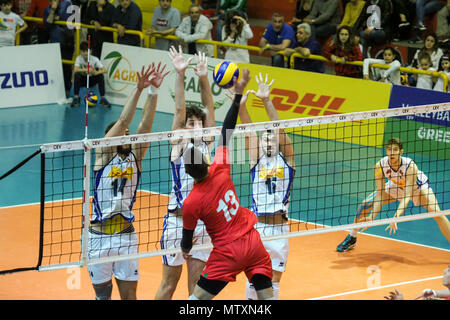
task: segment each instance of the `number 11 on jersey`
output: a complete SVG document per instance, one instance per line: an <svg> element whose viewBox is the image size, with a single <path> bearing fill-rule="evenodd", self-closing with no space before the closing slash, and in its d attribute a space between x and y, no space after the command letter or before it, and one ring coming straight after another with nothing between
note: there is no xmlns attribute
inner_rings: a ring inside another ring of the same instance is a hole
<svg viewBox="0 0 450 320"><path fill-rule="evenodd" d="M219 204L217 208L217 212L219 213L223 212L225 218L228 223L232 219L231 215L235 215L239 207L239 203L237 202L236 197L233 191L232 190L228 190L225 195L223 200L221 199L219 200Z"/></svg>

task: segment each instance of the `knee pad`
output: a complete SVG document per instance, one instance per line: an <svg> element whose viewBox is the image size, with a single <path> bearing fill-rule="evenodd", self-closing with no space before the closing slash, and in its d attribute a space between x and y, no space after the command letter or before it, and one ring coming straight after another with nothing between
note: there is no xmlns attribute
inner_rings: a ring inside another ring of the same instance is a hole
<svg viewBox="0 0 450 320"><path fill-rule="evenodd" d="M216 295L228 284L224 281L207 279L202 276L201 275L197 284L200 287L209 293L215 296Z"/></svg>
<svg viewBox="0 0 450 320"><path fill-rule="evenodd" d="M96 295L96 300L111 300L112 288L113 287L112 282L107 283L109 284L103 285L93 285Z"/></svg>
<svg viewBox="0 0 450 320"><path fill-rule="evenodd" d="M256 274L252 277L251 281L256 291L257 291L272 287L272 282L270 278L264 275L260 274Z"/></svg>

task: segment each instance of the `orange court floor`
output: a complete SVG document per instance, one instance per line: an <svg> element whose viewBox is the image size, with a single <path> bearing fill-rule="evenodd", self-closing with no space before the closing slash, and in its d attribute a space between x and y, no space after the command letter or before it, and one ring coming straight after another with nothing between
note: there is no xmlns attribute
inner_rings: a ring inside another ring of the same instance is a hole
<svg viewBox="0 0 450 320"><path fill-rule="evenodd" d="M442 277L444 269L450 264L450 251L366 234L359 234L356 248L346 253L337 253L335 247L346 235L345 230L321 234L301 236L289 239L290 250L286 271L282 277L280 288L280 300L303 300L307 299L328 300L380 300L395 288L404 294L405 299L414 299L426 288L442 289ZM87 267L46 271L32 271L13 273L0 276L0 300L33 300L37 299L66 300L90 300L95 298L88 273ZM8 259L14 260L20 267L36 265L37 245L39 238L36 227L39 223L39 204L0 208L0 270L8 269ZM159 256L140 259L140 277L137 294L138 299L152 300L160 284L162 272L162 260ZM240 273L236 282L230 284L214 299L221 300L245 300L245 275ZM188 297L185 267L173 299L182 300ZM117 287L114 283L112 299L120 299Z"/></svg>

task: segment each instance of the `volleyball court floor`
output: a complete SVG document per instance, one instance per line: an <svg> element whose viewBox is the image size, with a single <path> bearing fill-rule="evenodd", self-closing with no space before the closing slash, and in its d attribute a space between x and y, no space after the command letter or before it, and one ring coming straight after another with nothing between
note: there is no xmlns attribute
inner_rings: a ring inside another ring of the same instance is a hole
<svg viewBox="0 0 450 320"><path fill-rule="evenodd" d="M432 218L419 221L400 223L396 236L390 237L384 230L385 226L375 227L360 235L355 249L346 253L339 253L334 250L347 234L343 231L289 238L290 250L287 267L281 282L280 299L298 300L311 299L378 300L395 288L404 294L406 299L414 299L425 288L441 289L443 271L450 263L450 247ZM16 172L0 181L0 270L8 268L12 260L16 266L34 266L37 261L37 247L39 236L36 227L39 222L39 182L40 166L38 156ZM82 139L84 135L84 107L72 108L62 105L44 105L32 107L0 109L2 121L0 125L0 153L2 174L39 148L39 144ZM80 268L38 272L23 272L0 276L0 299L6 300L25 299L94 299L94 294L86 267ZM140 280L138 286L138 299L153 299L159 286L162 272L162 257L152 257L140 259ZM89 110L89 138L102 137L105 126L119 116L121 108L114 106L109 110L98 106ZM245 276L241 274L235 283L230 283L215 299L245 299ZM167 131L172 118L169 114L157 113L152 131ZM186 270L184 270L173 299L187 299L187 291ZM138 109L130 131L135 133L140 113ZM116 285L112 298L119 299ZM161 202L167 201L166 195L159 195ZM134 227L138 230L146 228L137 223ZM137 201L136 211L140 205Z"/></svg>

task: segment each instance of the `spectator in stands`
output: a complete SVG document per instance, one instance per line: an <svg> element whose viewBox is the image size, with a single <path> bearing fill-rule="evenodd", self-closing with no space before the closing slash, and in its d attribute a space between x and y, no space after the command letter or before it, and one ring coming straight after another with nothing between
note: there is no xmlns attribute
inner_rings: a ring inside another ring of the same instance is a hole
<svg viewBox="0 0 450 320"><path fill-rule="evenodd" d="M290 23L294 31L294 33L296 33L298 25L303 22L303 19L307 17L310 13L311 12L314 1L315 0L297 0L296 3L296 9L295 16L291 21Z"/></svg>
<svg viewBox="0 0 450 320"><path fill-rule="evenodd" d="M419 65L419 56L422 52L426 52L430 55L432 63L432 67L437 70L439 67L439 63L440 59L444 53L442 49L439 46L437 35L433 33L427 33L425 40L424 45L421 49L417 49L415 53L411 62L410 67L415 68Z"/></svg>
<svg viewBox="0 0 450 320"><path fill-rule="evenodd" d="M429 75L421 74L414 74L414 76L416 80L416 88L426 89L430 90L432 89L434 84L433 81L433 77ZM426 52L422 52L419 56L419 63L418 68L419 70L430 71L436 71L436 69L432 67L432 64L430 55Z"/></svg>
<svg viewBox="0 0 450 320"><path fill-rule="evenodd" d="M208 40L212 40L211 29L212 31L213 26L210 20L205 16L200 13L201 9L199 5L194 4L189 7L189 16L185 17L177 28L175 33L177 37L179 37L186 48L182 51L192 54L195 54L199 52L204 52L208 56L213 56L213 50L212 46L200 43L196 43L197 40L203 39Z"/></svg>
<svg viewBox="0 0 450 320"><path fill-rule="evenodd" d="M222 36L223 42L230 43L245 45L248 45L248 40L253 37L253 33L247 21L244 17L240 16L238 11L231 10L227 12L227 17L225 23L225 25L222 30ZM249 53L247 49L242 49L231 47L226 47L225 60L236 62L250 63L250 58Z"/></svg>
<svg viewBox="0 0 450 320"><path fill-rule="evenodd" d="M222 33L223 25L225 22L227 16L226 15L227 11L231 10L238 11L240 16L247 18L247 0L217 0L220 2L218 10L218 19L216 25L216 41L222 41Z"/></svg>
<svg viewBox="0 0 450 320"><path fill-rule="evenodd" d="M294 53L298 53L308 58L311 55L321 55L321 47L318 41L311 37L311 29L310 25L306 23L301 23L303 24L298 25L296 34L297 40L295 49L287 48L284 50L284 54L290 57ZM307 71L313 72L324 73L325 69L322 61L304 58L300 58L294 57L294 68L298 70Z"/></svg>
<svg viewBox="0 0 450 320"><path fill-rule="evenodd" d="M12 0L0 0L0 47L5 46L15 46L15 41L16 35L24 31L27 27L26 22L17 14L12 11ZM20 26L19 30L16 26Z"/></svg>
<svg viewBox="0 0 450 320"><path fill-rule="evenodd" d="M416 5L416 9L417 23L415 27L419 30L422 31L428 30L424 24L424 20L425 16L431 15L439 11L444 5L444 3L439 0L417 0L415 1Z"/></svg>
<svg viewBox="0 0 450 320"><path fill-rule="evenodd" d="M444 75L446 76L448 81L450 82L450 56L444 54L441 58L439 68L438 70L439 74ZM433 88L433 90L438 91L444 91L444 82L441 75L437 80ZM447 83L447 88L446 92L450 92L450 83Z"/></svg>
<svg viewBox="0 0 450 320"><path fill-rule="evenodd" d="M337 26L341 20L340 7L339 0L315 0L312 9L310 13L307 17L303 19L303 22L311 25L311 36L314 38L318 38L325 39L335 34Z"/></svg>
<svg viewBox="0 0 450 320"><path fill-rule="evenodd" d="M363 0L349 0L345 6L344 15L341 21L337 27L338 30L342 26L349 26L351 29L353 35L358 35L359 37L359 32L358 32L361 27L362 22L363 12L366 7L366 2Z"/></svg>
<svg viewBox="0 0 450 320"><path fill-rule="evenodd" d="M393 38L394 41L398 41L402 39L407 39L409 35L410 29L410 21L409 23L410 16L408 8L408 0L391 0L392 9L392 18L390 24L391 25L390 29L394 31Z"/></svg>
<svg viewBox="0 0 450 320"><path fill-rule="evenodd" d="M354 44L352 38L351 27L344 25L339 28L333 42L329 45L325 45L322 52L323 56L330 60L334 63L336 75L355 78L361 78L361 67L344 63L354 61L362 61L363 57L361 52L359 46Z"/></svg>
<svg viewBox="0 0 450 320"><path fill-rule="evenodd" d="M388 82L397 85L401 85L401 77L399 67L400 69L401 64L395 57L395 53L393 48L389 46L386 46L383 51L383 59L378 59L368 58L364 59L363 64L363 79L368 80L372 79L373 80L383 82ZM389 69L373 68L369 67L373 64L379 64L390 65ZM372 76L369 75L369 68L372 70Z"/></svg>
<svg viewBox="0 0 450 320"><path fill-rule="evenodd" d="M115 7L107 0L95 0L90 2L87 10L87 17L89 24L95 26L95 29L89 29L88 34L91 38L91 44L92 54L100 59L101 55L102 46L104 42L113 42L113 33L108 31L103 31L99 29L102 27L112 27L112 19L115 11Z"/></svg>
<svg viewBox="0 0 450 320"><path fill-rule="evenodd" d="M32 17L34 17L43 18L44 12L47 7L48 7L49 1L47 0L32 0L31 3L30 7L26 15ZM37 39L38 43L48 43L49 41L49 32L47 28L45 27L43 23L38 22L37 24L36 22L37 35Z"/></svg>
<svg viewBox="0 0 450 320"><path fill-rule="evenodd" d="M259 42L260 52L258 53L262 54L267 51L271 54L272 58L272 66L281 67L285 67L284 56L276 52L282 51L288 48L294 48L295 42L295 37L294 33L292 29L289 25L284 22L284 16L278 13L274 13L272 16L272 23L267 26Z"/></svg>
<svg viewBox="0 0 450 320"><path fill-rule="evenodd" d="M84 41L80 43L80 55L76 58L74 68L74 97L71 106L78 106L80 102L79 93L81 87L87 85L88 59L88 43ZM107 71L99 59L99 58L93 55L89 55L89 83L90 87L95 87L93 86L98 85L99 92L101 97L99 103L109 108L111 105L105 97L105 86L104 75Z"/></svg>
<svg viewBox="0 0 450 320"><path fill-rule="evenodd" d="M142 31L142 13L138 5L130 0L119 0L119 4L116 8L114 14L111 26L118 29L118 38L117 43L126 45L137 46L141 46L141 40L139 36L131 34L126 34L125 31L130 30Z"/></svg>
<svg viewBox="0 0 450 320"><path fill-rule="evenodd" d="M73 13L69 10L69 6L71 6L71 2L67 0L49 0L50 4L45 10L43 16L44 25L45 25L49 32L49 41L52 43L59 43L61 50L61 59L72 60L74 51L74 30L65 26L60 25L53 23L56 21L67 21ZM63 63L63 69L64 81L66 93L66 97L68 97L71 86L72 65Z"/></svg>
<svg viewBox="0 0 450 320"><path fill-rule="evenodd" d="M31 5L31 0L13 0L12 3L12 11L17 14L23 19L26 16L29 9ZM31 44L33 40L32 39L34 32L34 24L30 23L27 23L27 27L28 26L25 30L20 33L20 45L22 45Z"/></svg>
<svg viewBox="0 0 450 320"><path fill-rule="evenodd" d="M164 36L171 35L175 35L176 28L178 27L181 21L181 15L179 10L171 6L173 0L159 0L160 7L155 8L153 15L152 21L152 25L146 32L146 34L151 35L160 35ZM163 50L168 51L171 46L177 46L176 41L160 38L156 38L155 45L155 49Z"/></svg>
<svg viewBox="0 0 450 320"><path fill-rule="evenodd" d="M367 3L368 8L364 11L362 28L360 32L361 41L363 46L363 56L366 57L371 46L386 43L390 39L389 20L391 17L391 6L389 0L368 0Z"/></svg>
<svg viewBox="0 0 450 320"><path fill-rule="evenodd" d="M450 39L450 26L449 22L450 14L450 0L447 0L445 5L440 9L437 16L436 27L436 33L438 37L439 41L439 42L443 44L448 42Z"/></svg>

